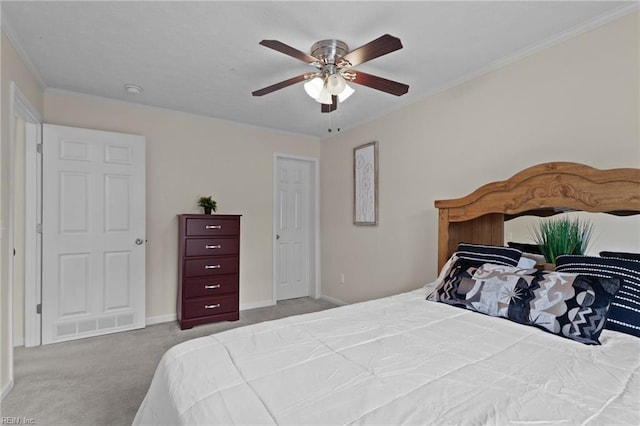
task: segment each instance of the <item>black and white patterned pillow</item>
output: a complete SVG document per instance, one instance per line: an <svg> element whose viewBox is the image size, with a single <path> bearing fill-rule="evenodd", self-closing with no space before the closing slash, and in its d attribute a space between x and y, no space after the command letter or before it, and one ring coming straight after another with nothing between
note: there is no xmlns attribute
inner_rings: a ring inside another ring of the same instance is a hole
<svg viewBox="0 0 640 426"><path fill-rule="evenodd" d="M522 253L520 250L514 248L488 245L481 245L465 243L459 243L455 254L458 258L473 262L479 265L485 263L509 266L517 266Z"/></svg>
<svg viewBox="0 0 640 426"><path fill-rule="evenodd" d="M502 317L521 324L537 327L545 331L586 344L600 344L599 337L605 326L614 296L621 284L621 278L605 278L574 274L539 270L525 270L508 266L488 264L478 266L463 259L457 259L448 271L447 275L434 291L427 299L494 316Z"/></svg>
<svg viewBox="0 0 640 426"><path fill-rule="evenodd" d="M640 261L640 253L620 252L606 251L602 251L599 253L601 257L610 257L626 259L631 260L636 260Z"/></svg>
<svg viewBox="0 0 640 426"><path fill-rule="evenodd" d="M556 258L556 271L563 272L569 272L598 277L621 277L622 285L613 300L607 323L605 328L622 332L640 337L640 261L620 258L599 257L570 255L561 255Z"/></svg>
<svg viewBox="0 0 640 426"><path fill-rule="evenodd" d="M539 245L535 244L528 243L508 242L507 245L512 248L518 249L524 253L529 253L533 254L542 255L542 253Z"/></svg>

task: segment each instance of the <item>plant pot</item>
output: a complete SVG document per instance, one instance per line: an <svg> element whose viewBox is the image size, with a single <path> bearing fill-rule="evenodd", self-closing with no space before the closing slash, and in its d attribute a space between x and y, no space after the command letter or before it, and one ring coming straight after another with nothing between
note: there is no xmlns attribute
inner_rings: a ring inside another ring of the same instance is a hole
<svg viewBox="0 0 640 426"><path fill-rule="evenodd" d="M555 264L551 263L544 263L540 264L536 264L535 267L536 269L548 271L555 271Z"/></svg>
<svg viewBox="0 0 640 426"><path fill-rule="evenodd" d="M203 207L204 209L204 214L210 215L212 212L212 208L210 207Z"/></svg>

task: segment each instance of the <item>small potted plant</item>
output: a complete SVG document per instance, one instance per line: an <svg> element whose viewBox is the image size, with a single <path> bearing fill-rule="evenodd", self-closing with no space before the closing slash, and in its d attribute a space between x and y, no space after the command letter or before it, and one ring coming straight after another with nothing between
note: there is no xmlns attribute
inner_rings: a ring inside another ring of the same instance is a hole
<svg viewBox="0 0 640 426"><path fill-rule="evenodd" d="M539 247L547 262L555 265L556 257L563 254L584 255L592 235L592 223L578 218L572 219L567 216L563 217L558 219L541 220L538 224L538 227L533 229L533 234L534 240Z"/></svg>
<svg viewBox="0 0 640 426"><path fill-rule="evenodd" d="M211 213L216 211L217 209L217 204L215 200L213 200L211 196L204 197L204 196L199 198L198 202L198 206L203 207L204 209L204 214L211 214Z"/></svg>

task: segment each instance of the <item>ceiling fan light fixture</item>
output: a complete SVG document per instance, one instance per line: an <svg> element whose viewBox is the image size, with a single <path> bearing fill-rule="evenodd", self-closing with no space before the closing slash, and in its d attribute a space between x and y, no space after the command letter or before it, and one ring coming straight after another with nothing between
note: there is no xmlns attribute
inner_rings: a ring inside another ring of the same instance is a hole
<svg viewBox="0 0 640 426"><path fill-rule="evenodd" d="M343 91L336 96L338 96L338 100L339 102L343 102L352 95L355 91L352 87L345 83L345 87Z"/></svg>
<svg viewBox="0 0 640 426"><path fill-rule="evenodd" d="M333 104L332 95L329 90L325 87L323 87L322 91L321 91L319 96L316 100L320 103L328 105L329 105Z"/></svg>
<svg viewBox="0 0 640 426"><path fill-rule="evenodd" d="M338 72L329 76L326 83L327 88L332 95L338 95L344 91L346 84L345 79Z"/></svg>
<svg viewBox="0 0 640 426"><path fill-rule="evenodd" d="M307 94L312 98L317 100L319 98L324 85L323 79L319 77L315 77L308 81L304 84L304 88Z"/></svg>

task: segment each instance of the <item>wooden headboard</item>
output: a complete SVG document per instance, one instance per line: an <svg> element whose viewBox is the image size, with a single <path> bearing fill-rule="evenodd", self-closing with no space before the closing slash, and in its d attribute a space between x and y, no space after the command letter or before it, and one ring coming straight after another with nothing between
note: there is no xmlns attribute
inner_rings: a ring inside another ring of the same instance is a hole
<svg viewBox="0 0 640 426"><path fill-rule="evenodd" d="M600 170L582 164L567 162L550 162L528 168L503 181L494 182L482 186L467 196L456 199L435 201L435 207L439 209L438 262L439 270L455 250L458 243L462 241L479 244L504 245L504 221L523 215L549 216L563 211L572 210L592 212L604 212L619 215L627 215L640 213L640 169L627 168Z"/></svg>

